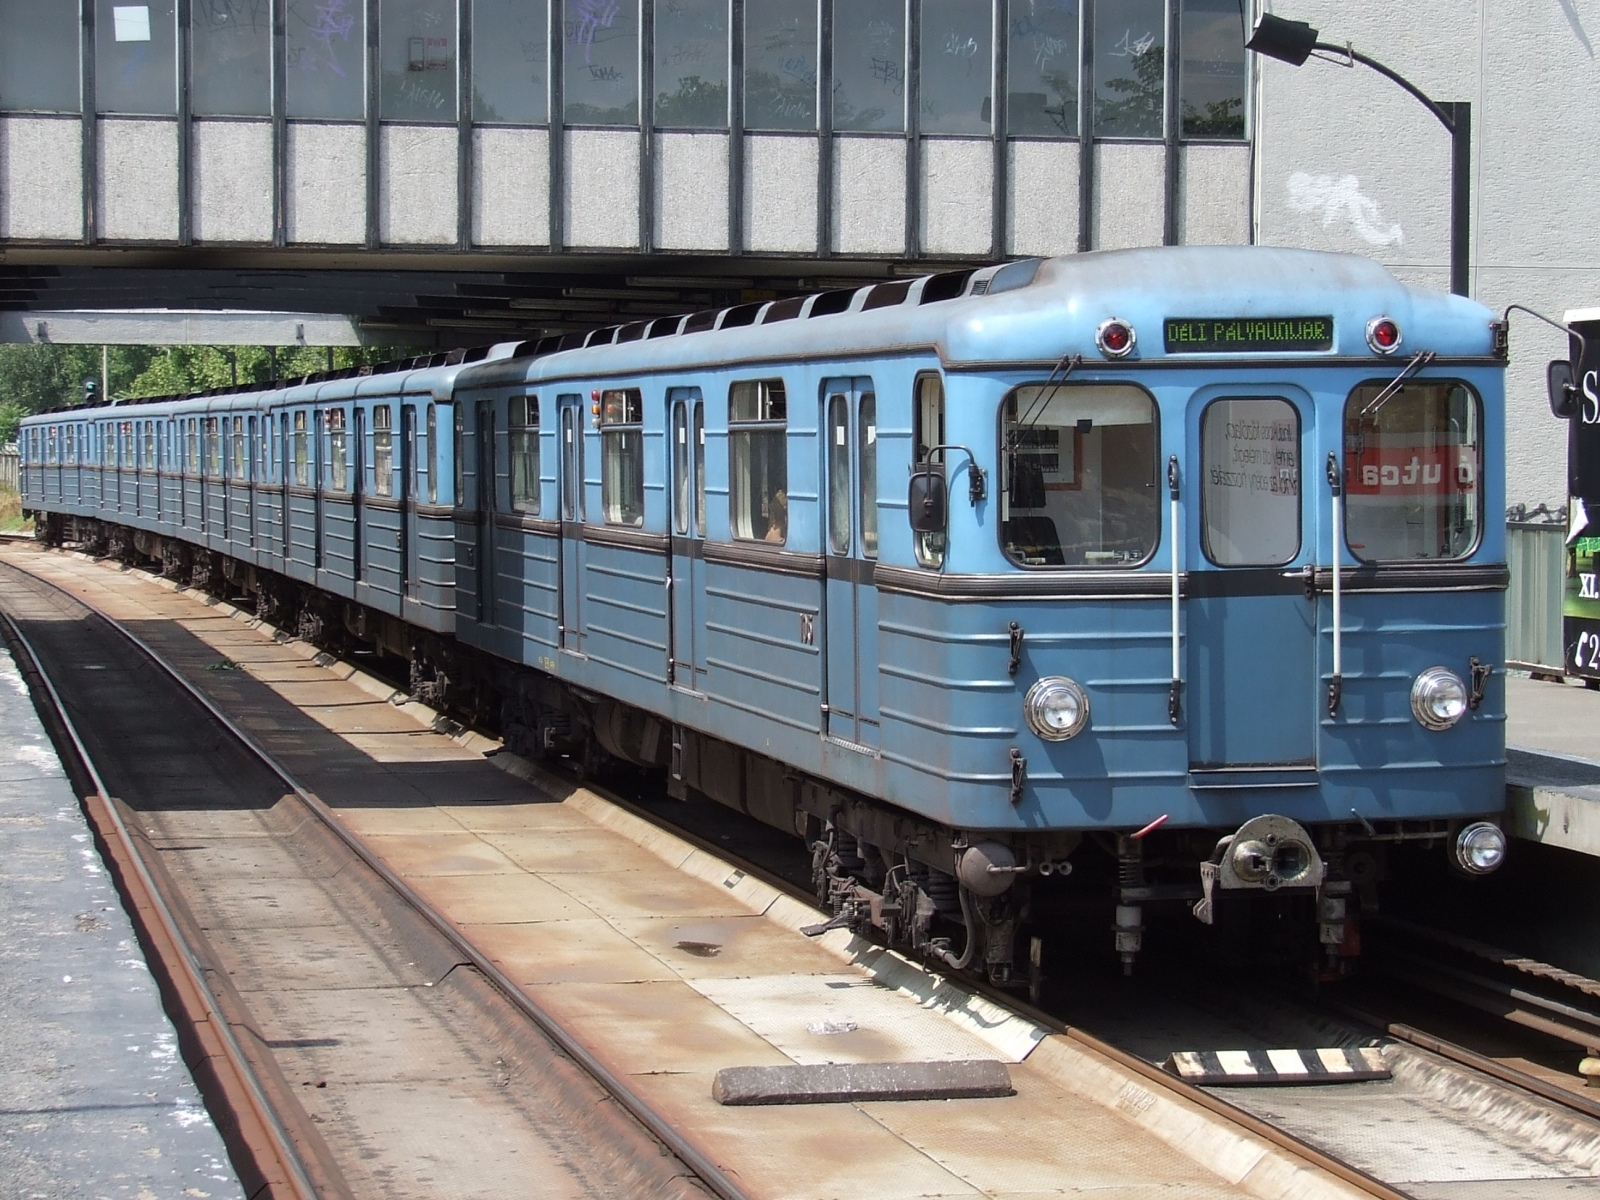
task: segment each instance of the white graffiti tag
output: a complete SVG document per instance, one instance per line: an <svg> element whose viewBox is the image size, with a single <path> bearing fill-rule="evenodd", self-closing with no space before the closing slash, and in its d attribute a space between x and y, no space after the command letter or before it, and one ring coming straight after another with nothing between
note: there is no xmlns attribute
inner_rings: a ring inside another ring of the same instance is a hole
<svg viewBox="0 0 1600 1200"><path fill-rule="evenodd" d="M1287 201L1291 210L1304 213L1321 213L1324 228L1330 227L1339 221L1346 221L1364 241L1373 246L1401 245L1404 241L1404 233L1399 223L1384 225L1377 202L1362 194L1358 178L1351 174L1339 178L1297 172L1291 175L1287 183Z"/></svg>

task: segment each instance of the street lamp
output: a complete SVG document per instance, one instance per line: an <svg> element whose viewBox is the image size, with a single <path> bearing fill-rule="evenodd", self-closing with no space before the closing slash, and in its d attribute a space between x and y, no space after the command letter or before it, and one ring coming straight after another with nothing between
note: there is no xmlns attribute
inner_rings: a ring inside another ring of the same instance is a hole
<svg viewBox="0 0 1600 1200"><path fill-rule="evenodd" d="M1339 54L1364 65L1393 81L1424 105L1450 132L1452 139L1450 244L1450 291L1463 297L1469 293L1468 272L1470 204L1470 161L1471 105L1467 102L1436 102L1395 71L1347 45L1341 46L1318 41L1318 31L1307 23L1268 14L1261 15L1245 48L1297 67L1303 65L1314 50Z"/></svg>

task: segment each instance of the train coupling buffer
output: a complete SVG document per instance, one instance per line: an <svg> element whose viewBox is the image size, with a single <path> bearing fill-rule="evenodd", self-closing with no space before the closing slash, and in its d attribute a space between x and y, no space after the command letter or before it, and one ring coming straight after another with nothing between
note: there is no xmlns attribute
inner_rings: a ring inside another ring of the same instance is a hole
<svg viewBox="0 0 1600 1200"><path fill-rule="evenodd" d="M1391 1070L1378 1047L1340 1048L1195 1051L1174 1052L1162 1065L1162 1069L1196 1086L1279 1086L1295 1084L1328 1084L1391 1079Z"/></svg>
<svg viewBox="0 0 1600 1200"><path fill-rule="evenodd" d="M1200 864L1202 899L1195 904L1193 914L1205 924L1212 924L1215 917L1214 894L1217 889L1275 891L1283 888L1314 889L1322 887L1326 870L1309 833L1296 821L1279 815L1265 814L1248 820L1233 834L1219 840L1211 860Z"/></svg>

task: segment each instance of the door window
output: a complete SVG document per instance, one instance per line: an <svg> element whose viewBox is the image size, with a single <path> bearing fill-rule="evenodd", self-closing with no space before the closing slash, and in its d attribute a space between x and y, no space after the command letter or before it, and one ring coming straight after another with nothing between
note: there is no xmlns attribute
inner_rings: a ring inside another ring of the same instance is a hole
<svg viewBox="0 0 1600 1200"><path fill-rule="evenodd" d="M348 490L348 455L345 411L341 409L330 409L325 414L329 446L330 485L333 490L342 492Z"/></svg>
<svg viewBox="0 0 1600 1200"><path fill-rule="evenodd" d="M692 433L695 450L694 482L695 492L695 536L706 537L707 517L705 462L706 448L704 402L697 401L694 405L692 424Z"/></svg>
<svg viewBox="0 0 1600 1200"><path fill-rule="evenodd" d="M829 397L828 415L829 553L835 555L849 555L851 546L851 501L852 485L850 465L851 443L849 431L848 398L840 393Z"/></svg>
<svg viewBox="0 0 1600 1200"><path fill-rule="evenodd" d="M1202 433L1202 499L1205 552L1212 562L1224 566L1280 566L1292 561L1299 551L1301 536L1300 420L1298 410L1285 399L1273 397L1241 397L1215 400L1204 411Z"/></svg>
<svg viewBox="0 0 1600 1200"><path fill-rule="evenodd" d="M687 411L689 406L681 401L674 404L672 427L674 500L674 531L681 535L688 535L690 522L690 497L691 493L689 435Z"/></svg>
<svg viewBox="0 0 1600 1200"><path fill-rule="evenodd" d="M875 392L865 392L860 397L858 421L858 448L860 504L861 547L863 556L869 559L876 559L878 555L878 523L876 462L877 436L875 409Z"/></svg>
<svg viewBox="0 0 1600 1200"><path fill-rule="evenodd" d="M581 520L581 471L582 467L581 434L577 423L582 401L579 395L557 397L560 404L562 451L562 520Z"/></svg>

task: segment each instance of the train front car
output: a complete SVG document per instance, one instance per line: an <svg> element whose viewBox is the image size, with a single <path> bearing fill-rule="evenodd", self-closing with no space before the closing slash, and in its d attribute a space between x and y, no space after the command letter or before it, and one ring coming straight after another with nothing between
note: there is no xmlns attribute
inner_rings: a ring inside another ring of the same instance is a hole
<svg viewBox="0 0 1600 1200"><path fill-rule="evenodd" d="M944 371L918 383L909 507L917 569L879 568L881 646L890 796L952 828L969 936L998 979L1011 975L1019 920L1056 874L1106 880L1115 893L1115 946L1131 969L1151 904L1184 904L1204 923L1239 922L1274 894L1323 968L1338 970L1358 951L1358 915L1400 843L1423 843L1471 874L1492 872L1503 856L1504 753L1502 484L1503 346L1488 310L1463 298L1412 290L1364 258L1258 248L1115 252L1044 262L1030 285L965 303L940 348Z"/></svg>

